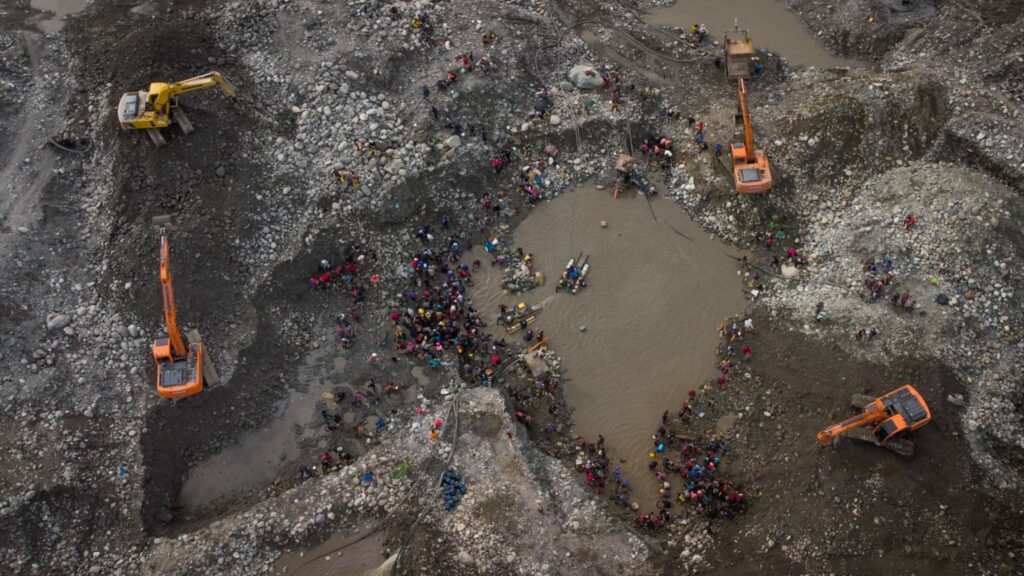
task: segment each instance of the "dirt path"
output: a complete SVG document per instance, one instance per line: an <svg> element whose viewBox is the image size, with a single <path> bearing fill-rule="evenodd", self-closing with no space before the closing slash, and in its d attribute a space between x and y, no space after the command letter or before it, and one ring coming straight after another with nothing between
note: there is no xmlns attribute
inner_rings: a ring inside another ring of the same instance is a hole
<svg viewBox="0 0 1024 576"><path fill-rule="evenodd" d="M20 113L14 116L17 124L10 150L0 171L0 183L3 187L3 192L0 196L0 213L2 217L0 228L0 248L7 248L13 234L20 231L27 231L39 217L38 202L41 192L48 181L54 162L54 156L50 154L32 154L36 160L30 163L25 162L31 150L45 144L46 132L38 129L45 119L52 121L52 109L38 97L43 90L38 79L43 77L42 35L24 31L21 35L31 66L31 75L35 79Z"/></svg>

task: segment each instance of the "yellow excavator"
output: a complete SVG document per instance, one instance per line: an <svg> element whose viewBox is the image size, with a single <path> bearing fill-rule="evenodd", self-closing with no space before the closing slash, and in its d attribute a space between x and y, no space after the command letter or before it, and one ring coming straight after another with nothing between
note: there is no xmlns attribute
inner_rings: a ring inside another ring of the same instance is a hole
<svg viewBox="0 0 1024 576"><path fill-rule="evenodd" d="M216 70L196 77L173 83L154 82L150 84L147 90L126 93L121 96L117 109L118 120L122 129L144 129L156 147L166 146L166 141L160 130L176 123L184 134L190 134L194 128L178 101L177 97L184 93L220 86L225 93L232 97L237 95L237 89Z"/></svg>
<svg viewBox="0 0 1024 576"><path fill-rule="evenodd" d="M178 326L169 263L169 242L163 227L161 227L160 256L160 280L167 337L156 338L152 344L151 351L156 367L156 390L161 397L172 399L184 398L200 393L204 388L204 384L215 385L219 379L212 363L204 353L204 346L197 330L193 330L188 333L188 344L187 349Z"/></svg>

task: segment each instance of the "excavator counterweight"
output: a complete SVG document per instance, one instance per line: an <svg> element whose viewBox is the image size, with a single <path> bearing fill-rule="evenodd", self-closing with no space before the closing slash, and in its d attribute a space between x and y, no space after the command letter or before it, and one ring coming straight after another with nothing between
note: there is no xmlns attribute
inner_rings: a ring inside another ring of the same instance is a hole
<svg viewBox="0 0 1024 576"><path fill-rule="evenodd" d="M931 419L931 412L921 394L912 385L905 385L877 398L870 399L865 403L855 401L861 408L861 412L849 418L826 428L817 434L817 440L826 446L845 433L849 433L852 438L867 441L881 446L892 447L895 451L908 456L912 454L913 446L906 437L910 433L928 424ZM867 435L867 428L872 429Z"/></svg>
<svg viewBox="0 0 1024 576"><path fill-rule="evenodd" d="M117 108L118 121L122 129L144 129L158 148L167 143L159 130L174 124L178 124L184 134L193 132L193 126L178 103L177 96L189 92L219 86L228 95L232 97L237 95L237 89L216 70L196 77L173 83L155 82L150 84L147 90L126 93L121 96Z"/></svg>

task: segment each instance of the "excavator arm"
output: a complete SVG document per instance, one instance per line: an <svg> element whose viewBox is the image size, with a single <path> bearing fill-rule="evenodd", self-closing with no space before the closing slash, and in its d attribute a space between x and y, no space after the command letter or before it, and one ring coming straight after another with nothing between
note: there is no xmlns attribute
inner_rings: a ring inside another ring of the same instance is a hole
<svg viewBox="0 0 1024 576"><path fill-rule="evenodd" d="M748 161L753 161L756 157L753 139L753 128L746 101L746 95L745 80L741 78L737 81L738 93L738 99L741 111L744 131L744 146L746 157Z"/></svg>
<svg viewBox="0 0 1024 576"><path fill-rule="evenodd" d="M213 87L219 85L226 94L233 97L237 96L237 89L217 71L208 73L185 80L169 84L157 83L151 84L149 92L151 96L155 95L152 105L155 110L161 110L170 102L171 98L184 93Z"/></svg>
<svg viewBox="0 0 1024 576"><path fill-rule="evenodd" d="M176 315L176 309L173 294L172 280L169 265L169 243L166 235L162 235L160 251L160 279L166 328L168 335L168 340L171 346L174 357L179 358L184 357L187 351L178 326Z"/></svg>
<svg viewBox="0 0 1024 576"><path fill-rule="evenodd" d="M829 444L836 437L849 430L877 422L886 418L886 414L885 410L868 410L828 427L817 434L817 440L824 444Z"/></svg>

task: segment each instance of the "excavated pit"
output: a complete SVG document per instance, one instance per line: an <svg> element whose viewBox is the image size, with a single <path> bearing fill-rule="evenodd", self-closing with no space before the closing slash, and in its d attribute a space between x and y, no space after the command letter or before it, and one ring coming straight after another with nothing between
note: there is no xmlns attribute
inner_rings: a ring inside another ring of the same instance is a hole
<svg viewBox="0 0 1024 576"><path fill-rule="evenodd" d="M229 378L199 396L176 403L158 403L148 412L142 441L145 469L142 515L147 534L174 534L188 531L295 484L301 465L315 465L318 453L339 446L358 456L369 447L350 431L354 422L364 421L370 426L396 409L413 406L418 395L434 396L443 385L406 361L387 367L383 373L371 369L364 360L374 348L372 342L390 331L372 319L363 320L352 350L338 351L332 318L352 304L344 291L310 292L306 279L321 258L340 259L353 240L341 221L336 229L322 231L311 245L278 265L249 301L225 271L238 268L232 249L223 254L201 249L256 233L256 222L227 219L233 204L257 204L248 191L255 170L235 170L217 190L185 189L202 176L193 174L163 197L154 199L157 161L151 158L141 165L139 179L121 179L118 184L123 217L112 233L112 241L120 245L118 269L136 271L132 300L139 316L158 327L160 318L158 282L146 272L155 265L150 216L167 212L177 214L171 255L180 318L187 329L199 322L215 361L236 367ZM423 204L419 190L425 184L478 193L494 186L494 174L465 171L456 166L435 173L417 185L409 183L392 191L372 233L395 234L412 218L436 222L444 211L460 212L458 199L452 198L452 206ZM395 380L402 388L402 393L377 405L357 410L325 400L325 392L363 390L370 377L380 383ZM229 166L246 166L245 143L230 151L224 145L214 150L193 139L178 139L167 148L187 157L197 153L212 171L214 155ZM344 417L346 434L325 434L320 410L337 410ZM574 133L568 130L534 145L574 146ZM609 125L601 121L581 125L581 135L596 139ZM214 130L226 119L207 113L205 129ZM122 159L125 163L137 144L125 141ZM192 225L186 215L195 213L199 222L215 225ZM525 211L511 216L513 225L526 215ZM304 355L300 351L316 342L318 347Z"/></svg>

